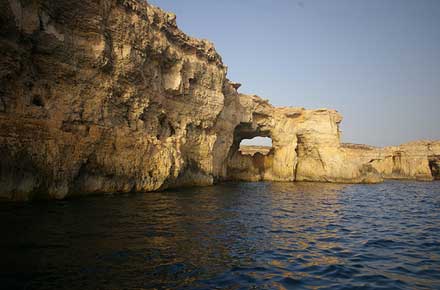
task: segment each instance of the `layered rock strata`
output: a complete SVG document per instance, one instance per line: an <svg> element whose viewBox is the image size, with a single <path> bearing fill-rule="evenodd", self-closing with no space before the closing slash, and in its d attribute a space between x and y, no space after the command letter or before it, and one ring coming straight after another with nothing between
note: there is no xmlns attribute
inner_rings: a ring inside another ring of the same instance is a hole
<svg viewBox="0 0 440 290"><path fill-rule="evenodd" d="M73 195L118 192L145 192L186 185L210 185L217 181L230 179L253 180L360 182L377 182L385 178L410 178L431 179L438 174L440 152L438 143L416 143L394 148L374 149L354 148L340 143L339 124L342 118L335 110L307 110L300 108L275 108L262 98L237 93L239 85L226 79L227 69L211 42L189 37L178 29L175 16L143 1L131 0L86 1L44 0L2 0L0 4L0 131L0 198L16 200L63 198ZM274 146L267 155L257 153L251 156L239 152L240 140L256 136L270 136Z"/></svg>

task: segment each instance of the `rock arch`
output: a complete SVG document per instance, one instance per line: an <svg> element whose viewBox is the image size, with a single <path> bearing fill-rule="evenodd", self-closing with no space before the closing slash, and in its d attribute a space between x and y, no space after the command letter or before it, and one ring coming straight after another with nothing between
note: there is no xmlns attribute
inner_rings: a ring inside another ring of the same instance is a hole
<svg viewBox="0 0 440 290"><path fill-rule="evenodd" d="M297 141L294 120L280 110L276 109L271 106L256 106L255 110L252 114L251 120L247 122L240 122L234 129L232 144L229 151L227 159L227 179L234 180L246 180L255 181L264 180L293 181L295 177L295 171L297 160L296 151ZM239 150L240 142L244 139L251 139L255 137L268 137L272 139L272 147L269 153L266 155L259 153L251 155L244 155Z"/></svg>

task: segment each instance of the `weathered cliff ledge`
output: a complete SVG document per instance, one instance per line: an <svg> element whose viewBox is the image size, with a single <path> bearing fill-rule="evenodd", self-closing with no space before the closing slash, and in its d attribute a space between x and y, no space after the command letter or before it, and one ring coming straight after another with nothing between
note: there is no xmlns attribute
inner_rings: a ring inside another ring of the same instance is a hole
<svg viewBox="0 0 440 290"><path fill-rule="evenodd" d="M439 176L440 142L419 142L382 149L344 145L340 143L339 125L342 117L334 110L307 110L300 108L275 108L262 98L237 93L239 85L226 79L227 68L209 41L190 38L177 28L174 16L142 1L130 0L86 1L44 0L2 0L0 4L0 131L0 198L26 200L36 198L62 198L73 195L114 192L145 192L186 185L209 185L221 180L254 180L356 182L379 182L386 178L397 178L431 180ZM245 155L239 152L240 140L257 136L270 136L274 146L268 154Z"/></svg>

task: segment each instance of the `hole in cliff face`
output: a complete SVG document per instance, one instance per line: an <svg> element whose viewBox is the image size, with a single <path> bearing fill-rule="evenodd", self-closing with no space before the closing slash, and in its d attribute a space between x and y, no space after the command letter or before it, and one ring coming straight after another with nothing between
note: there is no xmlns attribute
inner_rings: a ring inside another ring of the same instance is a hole
<svg viewBox="0 0 440 290"><path fill-rule="evenodd" d="M257 121L253 117L252 122L241 123L235 128L233 141L230 150L226 165L227 178L231 180L262 181L262 180L281 181L294 181L299 150L294 152L299 147L297 134L292 130L286 129L293 124L288 123L284 123L283 132L274 126L273 119L266 118L262 118ZM245 139L254 139L252 140L241 142ZM263 139L254 137L267 137ZM250 143L252 147L246 148Z"/></svg>
<svg viewBox="0 0 440 290"><path fill-rule="evenodd" d="M267 155L272 147L271 132L263 129L259 127L254 127L253 123L241 123L234 129L234 138L229 152L229 156L232 157L234 154L239 153L245 155L252 152L253 156L258 150L258 146ZM249 148L252 146L254 148Z"/></svg>
<svg viewBox="0 0 440 290"><path fill-rule="evenodd" d="M432 175L435 180L440 180L440 155L432 155L434 156L429 156L429 165L431 172Z"/></svg>
<svg viewBox="0 0 440 290"><path fill-rule="evenodd" d="M252 156L257 153L259 153L263 155L268 155L270 151L272 148L272 139L269 137L262 137L258 136L250 139L243 139L240 143L239 150L241 154L246 155L252 155Z"/></svg>
<svg viewBox="0 0 440 290"><path fill-rule="evenodd" d="M165 139L174 135L175 135L175 130L170 120L168 120L166 115L162 113L158 117L158 133L156 137L161 140Z"/></svg>
<svg viewBox="0 0 440 290"><path fill-rule="evenodd" d="M41 96L39 95L34 95L32 98L32 105L40 107L43 107L44 106L44 102Z"/></svg>
<svg viewBox="0 0 440 290"><path fill-rule="evenodd" d="M1 91L0 92L0 112L5 112L6 110L6 102L3 95Z"/></svg>
<svg viewBox="0 0 440 290"><path fill-rule="evenodd" d="M264 180L267 171L271 166L275 148L272 147L271 130L257 123L249 123L241 123L234 129L234 138L231 146L229 150L226 168L226 178L230 180L240 180L255 181Z"/></svg>

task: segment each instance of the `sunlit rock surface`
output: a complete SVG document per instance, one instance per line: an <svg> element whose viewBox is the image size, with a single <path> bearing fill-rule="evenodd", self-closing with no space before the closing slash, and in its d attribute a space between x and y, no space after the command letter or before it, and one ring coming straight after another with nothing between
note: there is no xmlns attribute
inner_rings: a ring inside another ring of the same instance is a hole
<svg viewBox="0 0 440 290"><path fill-rule="evenodd" d="M29 197L58 198L81 193L147 191L185 184L212 184L212 152L216 137L214 127L218 116L224 107L223 87L226 82L226 69L210 41L191 39L176 27L175 16L140 1L25 1L11 0L1 2L0 68L1 94L0 132L1 168L1 195L9 198L24 199Z"/></svg>
<svg viewBox="0 0 440 290"><path fill-rule="evenodd" d="M307 110L300 108L275 108L262 98L237 93L240 84L231 82L226 77L227 69L210 41L191 38L177 28L175 15L165 12L142 1L131 0L97 1L36 0L32 1L9 0L0 2L0 147L0 197L13 200L48 199L84 194L115 192L143 192L188 185L209 185L220 180L268 180L291 181L298 180L344 182L377 182L385 178L405 178L429 180L438 175L440 150L438 143L421 142L383 149L355 148L340 144L339 125L342 117L334 110ZM273 148L266 154L245 155L239 152L240 140L256 136L267 136L273 139Z"/></svg>
<svg viewBox="0 0 440 290"><path fill-rule="evenodd" d="M333 182L346 183L374 183L381 182L385 179L403 179L427 181L440 178L440 141L418 141L392 147L379 148L365 145L341 143L339 127L342 117L334 110L309 110L290 108L273 108L273 115L267 114L265 118L276 120L271 122L267 120L262 123L270 123L274 126L266 129L270 132L262 135L272 137L273 141L273 147L264 149L259 148L245 147L231 156L228 162L229 170L229 179L246 180L284 180ZM248 139L247 134L239 135Z"/></svg>

